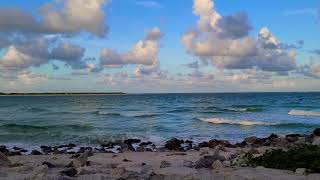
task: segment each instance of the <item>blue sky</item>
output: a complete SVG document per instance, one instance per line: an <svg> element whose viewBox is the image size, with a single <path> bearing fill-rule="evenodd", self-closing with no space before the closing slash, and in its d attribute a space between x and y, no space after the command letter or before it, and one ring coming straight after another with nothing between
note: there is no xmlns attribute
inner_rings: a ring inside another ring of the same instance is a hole
<svg viewBox="0 0 320 180"><path fill-rule="evenodd" d="M9 92L39 92L73 91L80 92L91 91L95 92L114 91L133 92L213 92L248 91L320 91L320 54L319 49L320 35L320 2L316 0L305 1L293 0L250 1L238 0L229 1L221 0L115 0L111 1L101 0L77 0L43 1L12 0L0 3L0 91ZM181 40L193 31L192 43L186 43ZM199 25L201 18L207 27ZM16 18L17 22L13 23L12 18ZM218 18L214 18L213 14L217 14Z"/></svg>

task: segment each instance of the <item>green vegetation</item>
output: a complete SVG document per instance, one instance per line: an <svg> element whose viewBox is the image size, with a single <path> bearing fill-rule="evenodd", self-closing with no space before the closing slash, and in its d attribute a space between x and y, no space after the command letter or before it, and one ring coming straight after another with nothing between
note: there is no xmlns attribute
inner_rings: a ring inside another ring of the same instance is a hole
<svg viewBox="0 0 320 180"><path fill-rule="evenodd" d="M247 154L248 161L248 165L251 166L262 166L268 168L282 169L293 170L293 171L297 169L298 168L305 168L311 173L320 173L320 148L319 146L309 145L303 145L301 146L291 147L290 149L286 151L282 150L272 150L267 152L263 155L255 158L251 155Z"/></svg>

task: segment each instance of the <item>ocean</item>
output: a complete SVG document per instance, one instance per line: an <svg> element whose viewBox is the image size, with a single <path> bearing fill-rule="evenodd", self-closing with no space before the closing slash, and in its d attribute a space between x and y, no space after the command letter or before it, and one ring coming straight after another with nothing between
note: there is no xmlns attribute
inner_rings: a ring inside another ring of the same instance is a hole
<svg viewBox="0 0 320 180"><path fill-rule="evenodd" d="M68 143L74 143L84 145L98 145L102 143L130 138L138 138L151 141L160 144L172 137L190 139L196 142L215 138L228 140L232 142L240 142L244 137L253 136L264 137L272 133L283 135L291 133L310 133L316 128L320 128L320 93L217 93L213 94L137 94L102 96L0 96L0 144L9 145L17 145L23 147L42 145L56 145Z"/></svg>

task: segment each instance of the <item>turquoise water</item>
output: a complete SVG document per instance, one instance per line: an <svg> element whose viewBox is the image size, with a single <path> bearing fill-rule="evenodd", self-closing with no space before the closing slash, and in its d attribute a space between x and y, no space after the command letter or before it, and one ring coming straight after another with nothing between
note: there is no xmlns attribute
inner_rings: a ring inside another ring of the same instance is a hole
<svg viewBox="0 0 320 180"><path fill-rule="evenodd" d="M197 141L206 140L214 138L225 139L235 142L239 141L245 137L253 135L260 136L266 136L272 133L282 134L295 133L310 133L315 128L320 127L320 93L224 93L222 94L149 94L114 96L33 96L0 97L0 144L15 144L27 146L47 144L51 145L55 144L72 143L91 145L116 140L134 137L161 143L171 137L190 139Z"/></svg>

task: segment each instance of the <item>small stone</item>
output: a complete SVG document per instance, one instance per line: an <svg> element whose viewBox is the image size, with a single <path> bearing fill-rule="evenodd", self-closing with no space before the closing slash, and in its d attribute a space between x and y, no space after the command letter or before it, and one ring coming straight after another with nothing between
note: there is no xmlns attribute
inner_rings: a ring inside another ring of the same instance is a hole
<svg viewBox="0 0 320 180"><path fill-rule="evenodd" d="M224 166L222 162L218 160L214 161L214 163L212 165L212 169L219 170L224 168Z"/></svg>
<svg viewBox="0 0 320 180"><path fill-rule="evenodd" d="M77 169L75 168L68 168L68 169L61 171L61 174L71 177L75 177L77 174Z"/></svg>
<svg viewBox="0 0 320 180"><path fill-rule="evenodd" d="M297 174L301 175L305 175L306 171L306 169L304 168L297 168L295 172Z"/></svg>
<svg viewBox="0 0 320 180"><path fill-rule="evenodd" d="M42 153L36 150L32 150L31 155L44 155Z"/></svg>
<svg viewBox="0 0 320 180"><path fill-rule="evenodd" d="M123 162L132 162L132 161L127 159L123 159Z"/></svg>
<svg viewBox="0 0 320 180"><path fill-rule="evenodd" d="M172 166L171 165L171 163L167 161L161 161L161 163L160 168L164 168Z"/></svg>

